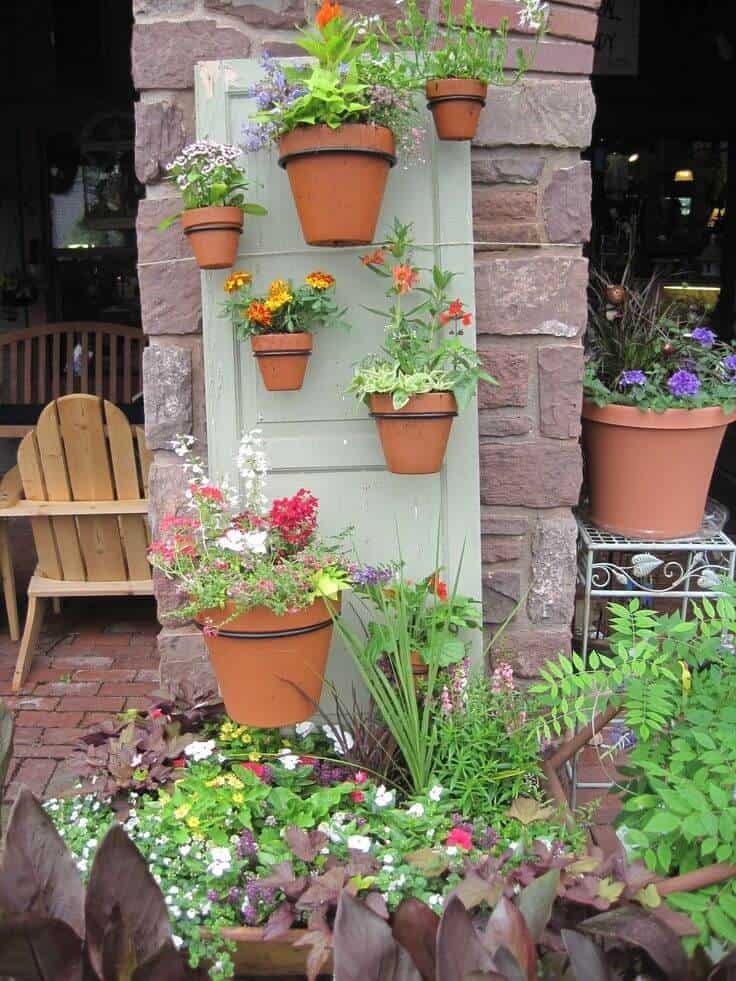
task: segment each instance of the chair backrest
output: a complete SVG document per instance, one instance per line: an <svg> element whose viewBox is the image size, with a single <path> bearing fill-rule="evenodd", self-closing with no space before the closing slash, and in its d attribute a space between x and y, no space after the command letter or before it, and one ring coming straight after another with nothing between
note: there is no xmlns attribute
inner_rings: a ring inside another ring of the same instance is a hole
<svg viewBox="0 0 736 981"><path fill-rule="evenodd" d="M141 428L132 426L118 408L110 402L88 394L63 396L48 404L41 413L35 428L23 438L18 451L18 464L25 497L29 501L132 501L146 498L151 457ZM38 573L46 578L85 582L140 580L152 578L147 558L148 532L145 516L139 514L31 518L39 565Z"/></svg>
<svg viewBox="0 0 736 981"><path fill-rule="evenodd" d="M0 335L0 383L4 382L1 401L9 404L44 405L51 399L74 393L90 393L120 404L130 404L134 396L142 391L142 356L147 339L140 328L108 323L84 322L35 325L27 329Z"/></svg>

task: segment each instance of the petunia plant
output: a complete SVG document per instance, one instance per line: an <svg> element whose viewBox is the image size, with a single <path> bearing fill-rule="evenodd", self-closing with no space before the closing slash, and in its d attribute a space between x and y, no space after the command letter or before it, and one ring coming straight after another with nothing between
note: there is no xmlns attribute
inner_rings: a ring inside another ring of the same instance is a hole
<svg viewBox="0 0 736 981"><path fill-rule="evenodd" d="M452 297L450 290L455 274L436 265L427 270L415 265L415 243L411 233L411 224L403 224L395 218L392 232L376 250L361 257L363 265L377 275L388 280L387 298L391 301L388 310L370 310L386 321L383 350L367 357L357 365L348 391L364 402L372 394L392 394L394 409L400 409L407 404L411 396L431 392L452 392L461 411L466 407L476 392L479 381L495 384L495 380L483 370L478 353L460 341L464 329L471 327L473 316L460 299ZM429 273L429 285L422 285L422 273Z"/></svg>

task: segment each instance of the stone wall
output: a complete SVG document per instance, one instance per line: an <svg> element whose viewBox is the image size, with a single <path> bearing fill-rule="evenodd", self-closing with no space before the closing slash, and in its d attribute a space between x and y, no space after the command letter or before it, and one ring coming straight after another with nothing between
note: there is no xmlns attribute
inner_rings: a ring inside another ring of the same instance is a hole
<svg viewBox="0 0 736 981"><path fill-rule="evenodd" d="M581 254L590 229L590 174L579 152L589 144L595 107L590 84L599 0L552 2L550 29L537 54L535 69L519 88L492 90L473 150L478 345L499 386L484 386L479 396L485 618L491 630L521 604L494 657L510 659L521 676L531 676L544 658L569 644L575 573L575 530L569 507L577 502L581 476L579 425L583 360L581 342L586 312L587 261ZM181 503L182 483L178 459L167 449L173 433L192 430L206 444L199 273L193 263L175 261L190 254L177 225L164 234L155 230L160 219L176 209L177 197L161 180L165 164L194 136L193 65L200 60L294 53L294 24L304 20L304 3L291 0L134 0L133 75L141 100L136 106L136 170L148 193L139 210L138 233L143 326L152 339L144 361L147 438L156 455L150 479L152 522ZM163 681L207 670L201 638L193 627L163 628L159 641ZM492 26L516 9L506 0L476 0L476 15ZM358 0L350 9L363 13L395 13L394 0ZM159 612L171 609L178 599L168 584L157 580Z"/></svg>

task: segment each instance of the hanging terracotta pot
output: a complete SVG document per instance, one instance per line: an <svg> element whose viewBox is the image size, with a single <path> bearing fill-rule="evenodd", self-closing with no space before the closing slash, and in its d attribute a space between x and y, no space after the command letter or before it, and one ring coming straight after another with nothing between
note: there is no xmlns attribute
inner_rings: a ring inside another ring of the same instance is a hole
<svg viewBox="0 0 736 981"><path fill-rule="evenodd" d="M476 133L481 112L486 103L487 84L477 80L460 78L430 79L425 85L427 104L433 116L437 134L440 140L453 141L465 141L472 140Z"/></svg>
<svg viewBox="0 0 736 981"><path fill-rule="evenodd" d="M279 145L279 164L287 173L305 241L313 246L347 246L368 244L373 241L389 170L396 162L394 135L389 128L365 124L346 124L334 129L323 125L301 126L281 137Z"/></svg>
<svg viewBox="0 0 736 981"><path fill-rule="evenodd" d="M197 619L200 627L211 621L215 627L222 626L215 634L205 631L204 638L228 715L239 724L265 728L279 727L306 720L313 715L321 694L334 622L325 602L319 598L310 607L280 616L263 607L257 607L228 619L233 613L233 604L226 604L225 608L203 611Z"/></svg>
<svg viewBox="0 0 736 981"><path fill-rule="evenodd" d="M243 225L243 211L237 207L212 206L184 211L181 216L182 229L187 237L199 268L204 269L221 269L233 267L236 259L239 240Z"/></svg>
<svg viewBox="0 0 736 981"><path fill-rule="evenodd" d="M294 391L302 388L309 358L311 354L313 339L309 332L302 333L278 333L255 336L251 337L251 346L259 367L265 388L270 391Z"/></svg>
<svg viewBox="0 0 736 981"><path fill-rule="evenodd" d="M457 413L457 406L454 396L448 392L433 392L412 396L405 406L398 410L393 407L392 396L388 394L375 394L370 396L370 412L376 422L388 470L393 473L404 474L426 474L439 472L442 467L453 420Z"/></svg>
<svg viewBox="0 0 736 981"><path fill-rule="evenodd" d="M612 405L601 407L586 401L583 406L583 442L586 460L591 520L601 529L644 540L664 540L691 536L700 531L707 495L717 456L727 426L736 416L736 412L726 416L720 407L689 409L669 409L659 413L630 406Z"/></svg>

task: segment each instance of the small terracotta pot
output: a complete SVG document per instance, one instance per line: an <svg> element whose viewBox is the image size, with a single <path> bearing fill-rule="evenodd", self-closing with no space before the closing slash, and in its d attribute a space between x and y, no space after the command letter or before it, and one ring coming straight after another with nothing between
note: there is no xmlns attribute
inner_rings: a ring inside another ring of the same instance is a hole
<svg viewBox="0 0 736 981"><path fill-rule="evenodd" d="M203 611L196 619L201 627L208 621L223 627L214 635L203 635L228 715L238 723L263 728L279 727L306 720L313 715L321 694L334 622L325 602L319 598L310 607L280 616L263 607L257 607L229 619L233 611L232 603L223 608Z"/></svg>
<svg viewBox="0 0 736 981"><path fill-rule="evenodd" d="M459 78L428 80L425 88L428 107L432 113L437 134L440 140L451 141L465 141L472 140L476 133L481 112L486 103L487 84L476 80Z"/></svg>
<svg viewBox="0 0 736 981"><path fill-rule="evenodd" d="M302 126L281 137L279 144L279 165L286 169L305 241L311 246L348 246L369 244L373 240L389 171L396 163L394 135L389 128L365 124L345 124L334 130L324 125Z"/></svg>
<svg viewBox="0 0 736 981"><path fill-rule="evenodd" d="M665 540L691 536L700 531L707 495L717 456L727 426L736 416L736 412L726 416L720 407L689 409L669 409L659 413L629 406L611 405L600 408L587 400L583 406L583 442L586 460L591 520L601 529L645 540Z"/></svg>
<svg viewBox="0 0 736 981"><path fill-rule="evenodd" d="M301 389L312 349L313 339L311 333L279 333L251 336L251 346L259 367L265 388L270 391L292 391Z"/></svg>
<svg viewBox="0 0 736 981"><path fill-rule="evenodd" d="M185 210L181 216L182 229L187 237L199 268L204 269L220 269L232 267L235 263L240 235L242 231L244 218L242 210L236 207L213 207Z"/></svg>
<svg viewBox="0 0 736 981"><path fill-rule="evenodd" d="M611 284L605 287L605 297L608 303L616 307L621 307L624 305L626 298L626 290L624 286L619 284Z"/></svg>
<svg viewBox="0 0 736 981"><path fill-rule="evenodd" d="M376 422L388 470L398 474L426 474L439 472L442 467L453 420L457 413L457 403L451 392L432 392L411 397L408 403L399 410L394 409L391 394L376 394L370 396L370 412Z"/></svg>
<svg viewBox="0 0 736 981"><path fill-rule="evenodd" d="M422 677L427 675L429 671L429 666L427 665L419 651L412 651L410 656L411 660L412 674L417 677Z"/></svg>

